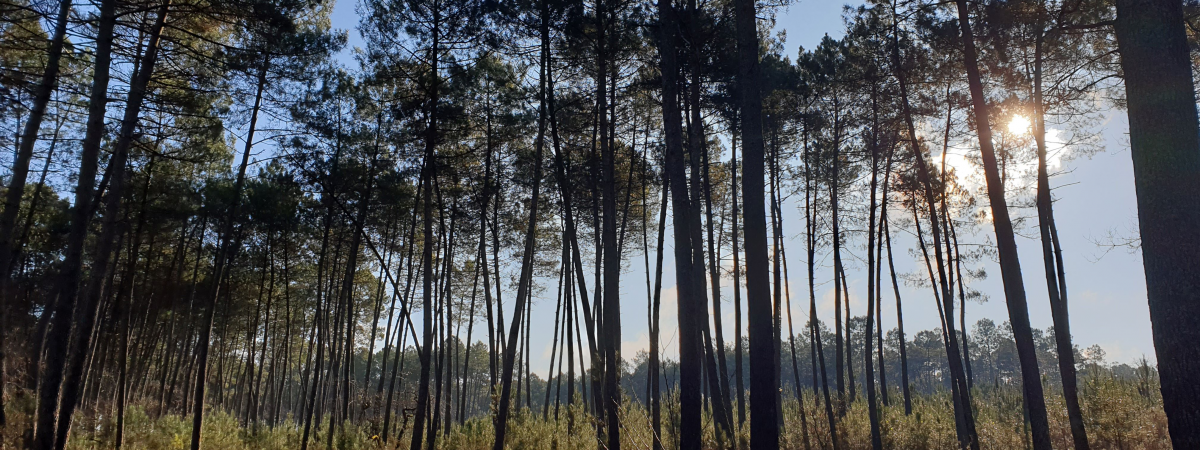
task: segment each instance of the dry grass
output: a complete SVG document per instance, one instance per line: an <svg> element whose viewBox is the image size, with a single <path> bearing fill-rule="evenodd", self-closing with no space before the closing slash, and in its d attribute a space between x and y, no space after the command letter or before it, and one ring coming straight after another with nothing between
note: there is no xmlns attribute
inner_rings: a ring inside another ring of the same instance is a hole
<svg viewBox="0 0 1200 450"><path fill-rule="evenodd" d="M1103 375L1082 379L1081 395L1088 432L1093 449L1136 450L1171 449L1157 387ZM891 405L882 408L882 426L885 449L951 449L956 447L952 402L948 393L918 396L913 399L913 413L905 416L899 391L891 393ZM549 420L543 419L541 411L520 410L511 417L507 440L509 449L569 449L596 448L595 419L580 406L561 408L555 421L553 409ZM982 449L1021 449L1029 447L1020 394L1014 387L977 387L972 395ZM215 410L206 419L203 437L205 450L282 450L299 448L301 430L297 426L261 427L254 431L241 427L233 416ZM168 450L189 448L191 419L173 415L153 418L136 405L127 413L124 450ZM816 403L811 391L804 392L803 411L790 390L784 399L785 427L782 443L786 449L830 449L829 423L822 404ZM448 434L437 437L438 449L490 450L493 433L490 417L478 417L452 426ZM840 449L851 450L871 448L866 402L861 398L847 407L837 423ZM97 415L95 419L79 417L74 425L69 450L113 449L113 424L110 416ZM407 449L410 433L384 444L368 424L358 426L348 423L334 434L334 448L342 450L373 449ZM650 449L653 434L647 410L641 404L628 401L622 406L622 447L630 449ZM17 394L8 402L9 424L3 435L5 448L23 448L23 437L34 405L28 396ZM1071 437L1063 400L1057 391L1048 390L1047 399L1055 448L1071 449ZM666 448L673 448L678 441L677 397L668 395L663 404L663 440ZM706 449L733 448L727 437L719 441L711 417L705 414L702 430ZM328 421L311 439L309 449L326 449ZM744 447L748 439L748 427L741 428L735 437Z"/></svg>

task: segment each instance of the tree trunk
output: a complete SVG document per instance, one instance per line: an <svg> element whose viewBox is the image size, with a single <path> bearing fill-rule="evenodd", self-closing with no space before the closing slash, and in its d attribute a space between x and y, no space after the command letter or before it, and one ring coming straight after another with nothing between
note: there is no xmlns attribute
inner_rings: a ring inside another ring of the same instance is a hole
<svg viewBox="0 0 1200 450"><path fill-rule="evenodd" d="M837 438L836 417L833 410L833 406L829 388L827 369L820 329L820 324L817 314L815 287L815 255L817 227L815 212L815 203L812 198L813 188L812 159L808 143L807 124L804 130L805 204L805 215L808 288L810 300L809 323L810 342L812 346L814 373L814 395L817 389L817 365L819 361L820 385L823 393L825 410L830 432L830 439L834 450L839 449L839 442Z"/></svg>
<svg viewBox="0 0 1200 450"><path fill-rule="evenodd" d="M1070 330L1065 279L1057 275L1065 271L1054 257L1054 238L1050 231L1054 221L1046 158L1045 123L1042 76L1044 33L1040 29L1035 44L1033 83L1034 135L1038 158L1036 204L1045 273L1052 315L1057 353L1063 392L1074 444L1076 450L1089 450L1090 447L1079 402L1074 354Z"/></svg>
<svg viewBox="0 0 1200 450"><path fill-rule="evenodd" d="M33 104L18 143L18 148L11 170L11 177L5 197L3 211L0 215L0 296L5 296L12 269L13 258L16 251L14 236L17 218L24 193L30 163L42 122L52 94L57 90L63 50L72 2L68 0L60 0L56 22L49 44L44 71L34 93ZM113 6L110 1L108 5L101 5L101 21L97 44L99 52L103 34L106 20L111 20ZM4 366L5 352L0 344L0 395L2 393L6 377ZM3 409L3 395L0 396L0 425L6 424L6 415ZM0 325L5 320L4 308L0 308ZM97 59L96 65L107 62ZM1 344L5 333L0 333ZM107 10L109 16L104 15Z"/></svg>
<svg viewBox="0 0 1200 450"><path fill-rule="evenodd" d="M893 74L899 85L905 129L916 163L915 167L924 199L930 214L938 275L936 279L927 255L925 259L938 303L939 312L943 314L943 330L955 399L956 420L959 436L960 446L969 446L973 450L978 450L979 446L969 392L952 320L945 320L943 308L952 310L953 300L944 300L951 295L945 277L944 263L940 241L940 229L937 225L937 204L933 193L928 165L918 139L908 92L907 77L900 54L898 27L898 21L893 21L891 56ZM916 213L915 201L913 205L914 218L917 222L919 239L919 218ZM893 1L892 12L896 17L896 5ZM925 253L924 243L921 247ZM938 286L940 280L940 291Z"/></svg>
<svg viewBox="0 0 1200 450"><path fill-rule="evenodd" d="M776 449L779 445L778 405L772 400L778 393L779 381L776 376L773 359L777 350L777 339L768 334L773 328L769 289L764 190L764 158L758 52L759 46L756 18L756 8L753 0L736 0L735 5L738 58L738 83L740 92L741 130L743 149L743 184L747 281L747 299L750 336L750 363L751 449Z"/></svg>
<svg viewBox="0 0 1200 450"><path fill-rule="evenodd" d="M735 352L735 368L736 394L738 405L738 424L739 430L743 427L746 419L744 374L743 367L743 345L742 340L741 271L739 254L740 230L738 223L739 214L738 199L738 185L737 142L736 137L731 140L731 210L730 214L732 222L731 233L734 280L733 288L734 298L735 326L734 330Z"/></svg>
<svg viewBox="0 0 1200 450"><path fill-rule="evenodd" d="M660 351L661 313L661 295L664 255L663 251L664 245L669 189L669 181L664 178L662 188L662 196L660 203L656 248L655 279L650 306L650 365L649 372L651 415L654 434L653 439L654 443L653 450L662 450L661 405L661 389L660 385L661 371Z"/></svg>
<svg viewBox="0 0 1200 450"><path fill-rule="evenodd" d="M863 359L864 363L865 388L867 392L868 408L872 448L876 450L882 450L883 446L880 427L879 409L877 404L872 349L874 344L871 339L875 324L876 293L878 281L875 274L876 255L875 250L876 236L875 232L876 220L876 200L878 183L879 137L878 106L876 100L877 92L873 84L871 97L873 121L869 146L870 154L870 188L868 208L868 233L867 256L868 287ZM883 367L879 366L881 373Z"/></svg>
<svg viewBox="0 0 1200 450"><path fill-rule="evenodd" d="M92 215L90 204L92 200L101 142L104 133L113 35L115 23L115 0L101 2L101 16L95 41L95 58L92 89L90 93L87 125L80 156L80 169L77 175L74 206L70 215L70 228L67 239L67 248L60 271L61 278L52 310L42 314L50 318L48 331L38 347L38 361L44 355L45 367L39 371L35 362L34 369L40 376L33 449L48 450L54 446L55 423L66 352L70 343L70 332L81 275L82 254ZM69 3L64 0L62 8L66 8L63 19L69 12ZM66 20L59 20L59 24L65 32Z"/></svg>
<svg viewBox="0 0 1200 450"><path fill-rule="evenodd" d="M1116 33L1124 72L1141 241L1149 304L1162 391L1172 442L1176 448L1200 448L1200 348L1195 344L1200 338L1200 235L1195 225L1200 219L1200 148L1196 108L1189 53L1180 3L1166 0L1118 0L1117 5Z"/></svg>
<svg viewBox="0 0 1200 450"><path fill-rule="evenodd" d="M956 0L964 52L964 58L972 100L973 110L991 207L1006 300L1020 361L1024 399L1029 411L1034 450L1049 450L1051 445L1048 419L1031 327L1016 242L993 146L990 126L989 109L983 90L966 0Z"/></svg>
<svg viewBox="0 0 1200 450"><path fill-rule="evenodd" d="M265 87L268 60L265 56L259 71L255 99L243 154L234 188L234 201L224 221L221 240L214 264L213 275L210 288L210 299L207 303L201 325L199 347L197 351L197 381L195 387L193 421L191 437L191 450L199 450L201 445L201 437L204 409L207 363L209 357L210 337L216 310L221 293L221 285L231 263L240 245L231 245L231 241L241 205L241 195L245 182L245 175L254 140L254 134L259 111L261 107L262 92Z"/></svg>
<svg viewBox="0 0 1200 450"><path fill-rule="evenodd" d="M600 126L603 221L602 226L604 284L602 289L603 299L603 328L605 358L604 379L605 406L600 410L606 412L607 449L620 450L620 408L621 404L620 379L621 312L620 307L620 288L621 256L617 240L617 198L615 158L616 151L609 140L607 87L605 80L609 70L607 32L606 28L610 21L607 1L597 0L599 26L598 49L599 63L597 80ZM543 64L548 64L548 43L544 45ZM548 10L544 7L543 24L549 20ZM543 73L550 68L544 66Z"/></svg>
<svg viewBox="0 0 1200 450"><path fill-rule="evenodd" d="M512 378L522 322L528 297L530 296L536 247L536 235L542 173L543 152L548 114L550 109L546 86L549 59L548 48L544 44L541 59L538 132L535 145L535 163L529 216L522 255L521 273L518 282L517 296L510 330L504 350L504 358L501 379L502 384L497 413L494 418L495 436L493 446L494 450L503 450L505 446L505 437L511 401ZM547 20L548 12L543 9L543 21Z"/></svg>
<svg viewBox="0 0 1200 450"><path fill-rule="evenodd" d="M436 151L438 136L438 96L440 20L440 12L435 1L433 19L433 42L429 52L431 83L427 109L428 121L425 138L423 177L423 242L422 253L423 275L423 333L420 356L420 374L410 449L415 450L423 449L423 429L429 407L429 390L431 359L431 352L434 345L433 324L434 319L433 290L433 249L434 245L433 224L433 185L438 172L437 168Z"/></svg>
<svg viewBox="0 0 1200 450"><path fill-rule="evenodd" d="M125 167L143 103L158 55L158 45L170 3L166 2L160 7L135 79L130 84L130 90L120 130L109 164L113 173L113 180L106 198L102 225L87 291L79 294L83 302L77 306L81 314L77 319L75 337L70 354L69 372L62 385L61 398L57 399L57 429L53 417L46 417L41 414L53 415L53 406L42 409L42 401L53 401L44 393L39 402L38 427L35 448L60 450L65 448L71 425L71 418L78 403L83 379L85 358L91 347L90 341L102 294L102 287L117 236L117 221L125 183ZM78 287L78 269L72 268L64 282L72 285L64 290L74 296ZM47 370L46 381L62 379L62 365L53 370ZM70 334L70 326L55 327L54 333ZM71 303L78 303L76 299L60 298ZM61 356L55 356L50 360L60 360ZM59 390L56 385L52 390L57 394ZM42 389L47 391L48 384L43 384ZM69 319L71 314L62 314Z"/></svg>
<svg viewBox="0 0 1200 450"><path fill-rule="evenodd" d="M701 410L702 406L700 374L703 362L700 324L694 323L695 304L699 301L695 295L694 270L691 236L690 202L685 171L682 122L683 118L680 108L679 67L677 62L676 29L679 23L671 0L659 0L657 5L660 19L658 48L661 60L662 84L662 109L665 132L665 170L672 202L672 213L678 308L679 331L680 449L695 450L701 448Z"/></svg>

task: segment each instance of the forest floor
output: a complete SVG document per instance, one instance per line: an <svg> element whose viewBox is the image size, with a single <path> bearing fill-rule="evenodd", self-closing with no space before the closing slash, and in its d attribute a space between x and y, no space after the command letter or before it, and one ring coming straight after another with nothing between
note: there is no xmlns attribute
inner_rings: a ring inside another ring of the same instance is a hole
<svg viewBox="0 0 1200 450"><path fill-rule="evenodd" d="M1081 383L1081 400L1092 449L1147 450L1171 449L1158 387L1111 377L1093 377ZM885 449L952 449L956 447L953 410L949 392L913 396L911 415L904 415L903 399L897 389L890 393L890 405L882 408L882 429ZM541 407L523 408L509 420L508 449L593 449L597 443L593 418L579 406L550 408L545 419ZM1016 387L976 386L972 394L981 449L1030 449L1020 393ZM302 426L244 427L235 416L218 410L206 415L203 438L204 450L287 450L300 448ZM131 406L125 420L124 450L150 450L187 449L190 442L191 418L169 413L155 418L142 407ZM831 449L828 418L823 403L815 402L812 390L806 390L803 412L792 391L785 392L783 449ZM385 441L378 436L379 420L367 418L354 423L347 422L333 435L332 447L339 450L407 449L411 438L410 429ZM490 417L476 417L438 432L437 449L487 450L492 448L493 430ZM866 401L860 396L836 421L839 449L850 450L871 448ZM100 422L75 421L68 450L114 449L114 425L111 414L96 414ZM627 398L622 410L622 447L633 449L651 449L653 432L646 407ZM8 404L8 424L3 433L4 448L24 448L23 441L33 407L30 396L17 393ZM1061 394L1053 390L1046 390L1054 448L1072 448L1069 426ZM662 406L662 432L664 448L677 448L678 397L666 394ZM732 448L727 439L718 439L711 416L704 414L704 448ZM310 437L309 449L326 450L330 441L325 425ZM738 448L745 448L750 434L748 423L737 432Z"/></svg>

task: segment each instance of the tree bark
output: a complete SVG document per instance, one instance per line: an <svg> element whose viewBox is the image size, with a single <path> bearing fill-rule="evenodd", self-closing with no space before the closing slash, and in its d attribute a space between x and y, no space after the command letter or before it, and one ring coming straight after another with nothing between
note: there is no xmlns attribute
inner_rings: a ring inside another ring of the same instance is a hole
<svg viewBox="0 0 1200 450"><path fill-rule="evenodd" d="M46 55L46 65L40 81L34 93L32 106L19 140L17 151L11 170L11 177L5 197L3 211L0 215L0 295L4 294L11 274L13 257L16 250L14 236L16 221L25 189L30 163L38 136L51 96L57 89L65 38L72 4L71 0L60 0L56 22ZM106 6L101 4L101 21L97 45L103 45L98 41L104 37L105 20L111 20L113 4L108 4L109 10L102 9ZM0 345L0 383L5 379L3 365L5 354ZM0 407L0 425L6 424L6 415ZM4 319L0 307L0 322ZM1 395L0 397L0 406L4 404ZM103 62L97 59L97 65ZM4 336L0 332L0 340ZM110 15L105 17L105 11Z"/></svg>
<svg viewBox="0 0 1200 450"><path fill-rule="evenodd" d="M1039 29L1035 44L1033 83L1033 112L1034 135L1038 158L1036 202L1040 238L1042 246L1043 261L1053 322L1058 361L1066 406L1075 450L1089 450L1090 447L1079 402L1074 353L1070 331L1065 277L1058 277L1064 270L1054 256L1055 237L1050 234L1054 221L1051 193L1046 159L1045 120L1042 79L1044 32Z"/></svg>
<svg viewBox="0 0 1200 450"><path fill-rule="evenodd" d="M432 31L433 42L429 52L430 66L430 89L428 101L428 122L424 137L423 198L423 245L422 250L423 282L423 331L422 346L419 358L421 366L410 449L419 450L423 448L423 430L429 405L429 388L431 361L431 352L434 345L433 324L434 319L433 290L433 249L434 245L433 224L433 185L438 174L436 157L438 114L438 96L440 20L440 10L434 1Z"/></svg>
<svg viewBox="0 0 1200 450"><path fill-rule="evenodd" d="M909 99L907 76L900 53L898 22L894 19L893 25L891 51L892 71L899 84L903 118L909 144L915 158L917 175L921 191L930 214L933 236L938 278L934 276L927 253L925 259L938 303L939 313L943 315L942 319L944 336L955 399L956 421L960 446L969 446L973 450L978 450L979 446L969 392L952 320L946 320L944 309L952 310L953 301L945 299L950 296L950 289L946 282L944 263L940 241L940 229L937 225L937 204L933 193L929 168L917 134L911 105ZM916 213L916 202L913 206L914 218L918 227L918 237L920 242L919 218ZM893 17L896 17L896 1L892 6ZM925 254L925 246L921 241L921 249Z"/></svg>
<svg viewBox="0 0 1200 450"><path fill-rule="evenodd" d="M600 123L600 136L603 192L602 197L603 220L602 227L604 284L602 289L603 301L603 334L605 356L604 381L605 406L600 410L606 412L607 449L620 450L620 416L621 396L620 389L621 329L620 288L621 256L617 240L617 198L615 158L615 150L609 141L607 85L605 80L609 70L607 32L606 28L610 20L607 1L597 0L599 26L598 49L599 61L597 81ZM543 64L548 63L548 53L543 53ZM548 11L543 16L543 23L549 20ZM548 51L548 46L543 46L544 52ZM549 68L544 66L543 73Z"/></svg>
<svg viewBox="0 0 1200 450"><path fill-rule="evenodd" d="M1164 402L1172 442L1175 448L1200 448L1200 348L1196 344L1200 337L1200 232L1195 225L1200 219L1200 147L1192 72L1181 3L1167 0L1118 0L1117 5L1116 35L1124 74L1142 251L1151 321Z"/></svg>
<svg viewBox="0 0 1200 450"><path fill-rule="evenodd" d="M18 148L10 173L11 177L5 197L3 210L0 214L0 299L6 299L15 257L19 250L15 239L16 221L25 189L31 159L40 128L51 96L57 89L62 56L71 5L71 0L60 0L59 8L55 26L49 45L44 73L34 93L33 104L18 143ZM6 331L0 331L0 426L8 425L5 409L4 391L7 384L7 353L5 349ZM97 51L101 50L103 34L107 25L111 41L111 1L107 10L101 5L100 33L97 38ZM0 330L5 330L7 319L7 305L0 305ZM97 54L97 65L104 63L107 67L107 60L102 61ZM53 143L49 152L53 153ZM109 12L108 16L104 15L105 11Z"/></svg>

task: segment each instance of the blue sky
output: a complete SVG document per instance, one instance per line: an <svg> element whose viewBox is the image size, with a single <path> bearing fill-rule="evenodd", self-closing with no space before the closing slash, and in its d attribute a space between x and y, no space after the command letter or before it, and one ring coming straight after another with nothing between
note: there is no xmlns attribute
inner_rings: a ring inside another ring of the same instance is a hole
<svg viewBox="0 0 1200 450"><path fill-rule="evenodd" d="M1084 348L1098 343L1106 350L1109 361L1131 363L1143 356L1154 359L1140 252L1118 249L1108 251L1095 243L1110 234L1136 235L1136 205L1124 110L1106 111L1098 129L1102 131L1102 150L1094 155L1064 161L1060 174L1052 178L1057 223L1063 247L1070 302L1072 332L1076 344ZM834 1L802 0L779 11L775 31L786 33L785 52L794 60L798 47L813 48L826 33L838 39L843 34L842 4ZM641 255L629 255L622 281L622 328L623 356L629 359L648 345L644 269ZM1039 240L1017 237L1033 327L1045 328L1051 325ZM794 296L793 317L807 317L804 273L802 213L792 201L784 205L784 222ZM554 317L554 280L544 280L543 298L536 299L533 311L533 370L544 376L549 359ZM986 317L1000 323L1008 319L998 266L993 260L979 264L990 276L971 285L990 298L984 304L968 303L967 318L969 324ZM901 285L908 332L938 327L937 312L929 289ZM664 353L674 355L675 316L674 276L667 248L662 317ZM358 34L354 0L340 0L331 15L334 27L349 31L351 47L364 45ZM819 313L825 321L832 320L832 270L826 257L817 273ZM919 267L913 254L914 238L898 233L894 238L898 272L915 272ZM852 268L848 271L852 309L857 316L865 309L866 273ZM733 312L730 280L723 280L725 336L732 336ZM884 327L895 327L895 306L884 289ZM960 238L974 242L994 241L990 224L983 224L973 236ZM967 150L951 150L950 157ZM347 64L354 64L350 57L342 57Z"/></svg>

